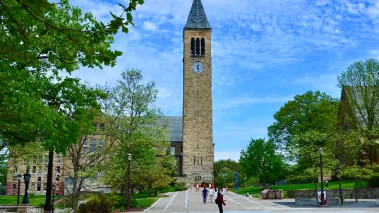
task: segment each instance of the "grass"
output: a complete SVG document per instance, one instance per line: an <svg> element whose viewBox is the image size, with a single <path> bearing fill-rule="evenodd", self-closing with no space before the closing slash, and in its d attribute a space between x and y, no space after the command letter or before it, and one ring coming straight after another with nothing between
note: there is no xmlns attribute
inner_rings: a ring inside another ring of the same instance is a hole
<svg viewBox="0 0 379 213"><path fill-rule="evenodd" d="M45 203L45 196L37 196L29 195L29 203L34 206L37 207L41 206L39 205ZM0 196L0 204L17 204L17 196L11 196L3 195L5 196ZM24 196L20 195L20 199L19 201L21 205ZM56 197L57 199L57 196Z"/></svg>
<svg viewBox="0 0 379 213"><path fill-rule="evenodd" d="M274 186L269 186L270 190L283 190L284 192L285 197L287 197L287 192L293 190L314 190L314 183L308 183L306 184L293 184ZM259 186L261 187L240 187L237 193L240 194L247 194L245 193L254 194L259 194L262 190L263 192L263 187ZM342 183L342 187L343 189L354 188L354 181L343 181ZM324 188L327 190L328 189L337 189L339 188L338 181L334 182L329 182L329 186L326 188L324 184ZM368 182L366 181L359 181L358 184L358 188L364 188L368 187ZM235 192L235 188L230 188L230 192L231 191ZM320 182L318 185L318 189L322 188L321 187Z"/></svg>
<svg viewBox="0 0 379 213"><path fill-rule="evenodd" d="M140 198L136 199L137 203L137 206L141 208L147 208L151 206L153 204L158 200L158 197L152 197L150 198Z"/></svg>

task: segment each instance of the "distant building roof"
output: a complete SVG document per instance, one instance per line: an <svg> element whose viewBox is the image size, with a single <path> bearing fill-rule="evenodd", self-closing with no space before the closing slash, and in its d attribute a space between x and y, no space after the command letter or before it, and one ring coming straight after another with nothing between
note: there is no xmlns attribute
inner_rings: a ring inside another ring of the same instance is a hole
<svg viewBox="0 0 379 213"><path fill-rule="evenodd" d="M167 124L167 127L170 131L170 137L169 141L172 142L181 142L183 141L183 137L182 132L183 128L182 117L176 116L165 116L167 117L163 117L158 120L158 123L163 126L163 125Z"/></svg>
<svg viewBox="0 0 379 213"><path fill-rule="evenodd" d="M209 23L205 12L202 4L201 0L194 0L192 6L191 10L190 12L185 26L184 29L211 29L211 27Z"/></svg>

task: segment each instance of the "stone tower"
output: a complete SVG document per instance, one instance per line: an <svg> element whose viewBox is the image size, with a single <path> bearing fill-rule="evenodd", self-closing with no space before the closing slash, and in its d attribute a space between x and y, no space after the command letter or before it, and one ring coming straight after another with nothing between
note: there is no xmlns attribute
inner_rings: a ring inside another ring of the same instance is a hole
<svg viewBox="0 0 379 213"><path fill-rule="evenodd" d="M214 151L212 123L212 72L211 49L211 34L212 30L204 10L201 0L193 0L192 7L186 24L183 31L183 42L184 46L183 61L183 141L183 172L187 175L187 179L191 184L195 181L200 183L204 181L207 182L213 180L213 173Z"/></svg>

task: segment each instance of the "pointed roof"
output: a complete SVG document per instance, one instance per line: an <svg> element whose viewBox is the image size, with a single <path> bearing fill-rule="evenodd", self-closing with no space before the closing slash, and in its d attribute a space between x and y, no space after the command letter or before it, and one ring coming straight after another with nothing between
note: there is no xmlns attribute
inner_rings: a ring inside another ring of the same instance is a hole
<svg viewBox="0 0 379 213"><path fill-rule="evenodd" d="M193 2L191 10L188 17L187 22L184 28L185 29L211 29L211 27L209 23L205 12L202 4L201 0L193 0Z"/></svg>

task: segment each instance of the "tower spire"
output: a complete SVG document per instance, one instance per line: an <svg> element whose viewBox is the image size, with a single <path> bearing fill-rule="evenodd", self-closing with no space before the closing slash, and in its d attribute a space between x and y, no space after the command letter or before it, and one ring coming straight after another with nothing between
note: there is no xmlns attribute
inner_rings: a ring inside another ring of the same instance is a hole
<svg viewBox="0 0 379 213"><path fill-rule="evenodd" d="M209 23L205 12L202 4L201 0L193 0L193 2L192 7L190 12L185 26L184 29L211 29L211 27Z"/></svg>

